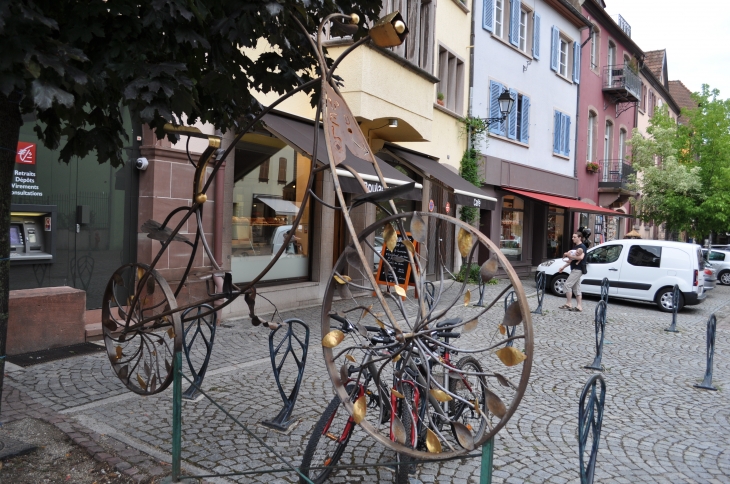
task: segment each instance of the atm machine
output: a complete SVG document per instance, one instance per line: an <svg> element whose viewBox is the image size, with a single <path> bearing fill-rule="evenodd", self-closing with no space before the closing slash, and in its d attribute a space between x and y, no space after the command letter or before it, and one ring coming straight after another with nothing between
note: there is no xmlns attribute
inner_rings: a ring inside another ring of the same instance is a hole
<svg viewBox="0 0 730 484"><path fill-rule="evenodd" d="M56 210L56 205L11 204L10 233L10 265L35 264L52 264L55 254Z"/></svg>

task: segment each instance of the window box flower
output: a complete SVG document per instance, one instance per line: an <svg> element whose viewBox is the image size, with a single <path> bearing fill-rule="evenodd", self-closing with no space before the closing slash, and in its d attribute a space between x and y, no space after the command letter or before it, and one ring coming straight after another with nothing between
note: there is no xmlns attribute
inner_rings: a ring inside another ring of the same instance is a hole
<svg viewBox="0 0 730 484"><path fill-rule="evenodd" d="M586 171L590 173L597 173L599 170L599 164L594 162L587 162L586 165Z"/></svg>

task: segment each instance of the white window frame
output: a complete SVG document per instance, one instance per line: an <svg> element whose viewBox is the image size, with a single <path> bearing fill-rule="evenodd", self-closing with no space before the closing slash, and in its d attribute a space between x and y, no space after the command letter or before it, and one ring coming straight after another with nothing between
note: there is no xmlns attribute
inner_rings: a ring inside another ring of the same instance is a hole
<svg viewBox="0 0 730 484"><path fill-rule="evenodd" d="M594 29L591 34L591 44L590 57L591 69L594 70L598 69L600 67L596 63L598 59L598 45L600 41L599 39L599 35L598 31Z"/></svg>
<svg viewBox="0 0 730 484"><path fill-rule="evenodd" d="M500 38L504 37L503 36L504 30L504 5L507 0L495 0L494 28L494 35Z"/></svg>
<svg viewBox="0 0 730 484"><path fill-rule="evenodd" d="M611 120L606 120L604 138L604 161L608 162L611 160L612 152L612 145L613 131L614 125Z"/></svg>
<svg viewBox="0 0 730 484"><path fill-rule="evenodd" d="M569 55L570 46L567 40L561 36L559 38L558 69L558 73L562 76L567 78L568 71Z"/></svg>
<svg viewBox="0 0 730 484"><path fill-rule="evenodd" d="M618 155L619 162L623 163L624 162L626 139L627 132L624 128L620 128L619 141L619 151Z"/></svg>
<svg viewBox="0 0 730 484"><path fill-rule="evenodd" d="M589 111L588 120L587 146L586 161L589 162L593 162L594 160L595 141L597 120L597 115L593 110Z"/></svg>
<svg viewBox="0 0 730 484"><path fill-rule="evenodd" d="M528 19L529 13L525 8L521 8L520 14L519 37L518 42L518 46L519 50L525 53L527 52L527 38L528 34L527 30L529 21Z"/></svg>

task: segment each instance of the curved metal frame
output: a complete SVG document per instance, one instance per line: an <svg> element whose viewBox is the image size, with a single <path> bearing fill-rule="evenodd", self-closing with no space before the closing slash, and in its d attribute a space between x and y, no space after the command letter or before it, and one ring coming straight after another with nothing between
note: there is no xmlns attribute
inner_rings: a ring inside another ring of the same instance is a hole
<svg viewBox="0 0 730 484"><path fill-rule="evenodd" d="M198 397L207 369L212 351L217 324L217 315L213 307L205 304L188 309L182 313L182 323L184 328L183 347L185 358L188 364L188 367L193 378L193 384L183 393L182 398L192 400ZM195 367L190 352L196 340L200 339L205 347L205 355L201 364L197 371ZM206 310L205 315L200 316L202 310ZM207 335L203 332L207 330ZM189 336L192 330L192 336Z"/></svg>
<svg viewBox="0 0 730 484"><path fill-rule="evenodd" d="M717 388L712 385L714 352L716 328L716 317L714 313L708 318L706 333L706 371L702 384L695 384L694 387L708 390L717 391Z"/></svg>
<svg viewBox="0 0 730 484"><path fill-rule="evenodd" d="M546 285L546 275L544 271L540 271L537 273L536 288L536 292L538 303L538 307L531 313L542 315L542 307L545 293Z"/></svg>
<svg viewBox="0 0 730 484"><path fill-rule="evenodd" d="M676 327L677 319L678 308L680 299L680 291L678 285L675 284L673 288L672 297L673 310L672 313L672 322L670 326L664 330L667 332L675 332L675 333L679 332Z"/></svg>
<svg viewBox="0 0 730 484"><path fill-rule="evenodd" d="M610 286L610 282L607 278L603 278L601 285L601 292L600 299L606 303L606 306L608 303L609 294Z"/></svg>
<svg viewBox="0 0 730 484"><path fill-rule="evenodd" d="M596 374L589 378L581 393L579 403L578 430L580 473L581 484L592 484L593 482L600 438L605 400L606 386L602 375ZM592 444L587 462L584 456L589 435L592 437ZM596 393L600 382L600 393Z"/></svg>
<svg viewBox="0 0 730 484"><path fill-rule="evenodd" d="M600 371L604 371L601 363L604 339L605 329L606 323L607 305L604 300L600 300L595 309L595 333L596 355L592 364L583 368Z"/></svg>

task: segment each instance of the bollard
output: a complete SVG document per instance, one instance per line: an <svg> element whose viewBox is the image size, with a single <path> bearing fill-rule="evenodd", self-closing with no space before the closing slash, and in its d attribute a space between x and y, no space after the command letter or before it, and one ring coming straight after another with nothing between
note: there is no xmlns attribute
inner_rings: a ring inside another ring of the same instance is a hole
<svg viewBox="0 0 730 484"><path fill-rule="evenodd" d="M173 401L172 436L172 473L170 482L175 483L180 482L179 479L181 472L181 452L182 430L182 353L178 351L174 354L173 383Z"/></svg>
<svg viewBox="0 0 730 484"><path fill-rule="evenodd" d="M492 480L493 457L494 445L494 441L495 437L492 437L483 444L482 451L480 475L480 484L491 484Z"/></svg>
<svg viewBox="0 0 730 484"><path fill-rule="evenodd" d="M672 301L673 307L672 318L672 322L670 327L665 329L666 332L680 332L676 328L676 322L679 303L680 293L678 286L679 285L675 285L673 289Z"/></svg>
<svg viewBox="0 0 730 484"><path fill-rule="evenodd" d="M600 439L606 387L604 379L599 373L589 379L581 393L579 403L578 432L580 475L581 484L593 484L597 455ZM588 439L592 435L592 444L587 463L584 456ZM600 393L598 396L596 389L600 381Z"/></svg>
<svg viewBox="0 0 730 484"><path fill-rule="evenodd" d="M182 398L186 400L194 400L199 394L206 373L212 350L217 323L217 316L213 307L206 304L192 307L182 313L183 327L184 327L183 348L190 372L193 378L193 382L187 390L183 393ZM197 371L193 364L190 353L194 344L198 339L202 342L206 350L206 354L200 367ZM189 320L187 316L194 311L198 311ZM186 321L191 321L187 325Z"/></svg>
<svg viewBox="0 0 730 484"><path fill-rule="evenodd" d="M695 384L694 387L707 390L718 391L712 384L713 361L715 341L716 323L716 317L714 313L709 318L707 323L706 338L706 370L703 382L700 384Z"/></svg>
<svg viewBox="0 0 730 484"><path fill-rule="evenodd" d="M542 315L542 306L545 292L546 280L545 272L541 271L537 273L536 287L537 293L538 305L536 309L531 313Z"/></svg>
<svg viewBox="0 0 730 484"><path fill-rule="evenodd" d="M603 302L604 300L607 306L608 302L608 301L610 285L608 278L603 278L601 286L601 295L600 297Z"/></svg>
<svg viewBox="0 0 730 484"><path fill-rule="evenodd" d="M509 306L510 306L516 302L515 295L515 291L511 291L505 296L504 303L504 309L506 314ZM506 330L506 337L510 338L515 335L516 330L516 326L505 326ZM515 340L513 340L506 343L506 346L512 347Z"/></svg>
<svg viewBox="0 0 730 484"><path fill-rule="evenodd" d="M600 300L595 311L595 327L596 349L596 355L592 364L583 368L590 369L599 371L603 370L601 363L605 329L607 308L605 300Z"/></svg>
<svg viewBox="0 0 730 484"><path fill-rule="evenodd" d="M270 355L275 381L284 404L283 408L276 417L271 420L263 421L262 425L282 432L286 431L293 422L290 418L300 389L307 357L309 341L309 327L301 320L292 318L285 320L283 324L272 330L269 335L269 345ZM280 374L285 362L291 354L298 369L297 379L291 392L287 397L281 383ZM287 328L282 341L274 347L274 337L278 330L285 327ZM304 328L305 335L303 342L294 330L296 324ZM294 342L298 345L302 355L300 360L295 350ZM285 348L284 356L277 362L277 357L284 346Z"/></svg>

